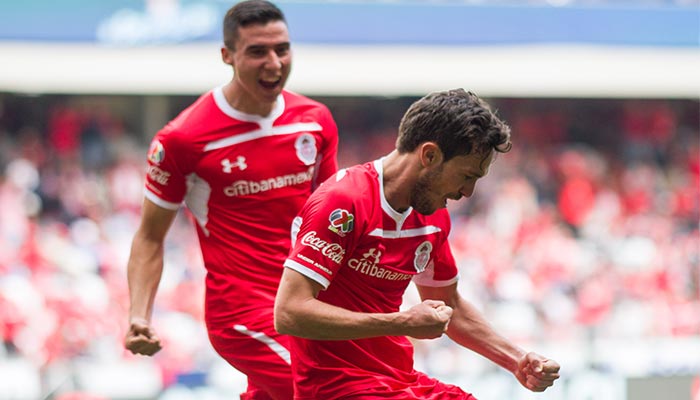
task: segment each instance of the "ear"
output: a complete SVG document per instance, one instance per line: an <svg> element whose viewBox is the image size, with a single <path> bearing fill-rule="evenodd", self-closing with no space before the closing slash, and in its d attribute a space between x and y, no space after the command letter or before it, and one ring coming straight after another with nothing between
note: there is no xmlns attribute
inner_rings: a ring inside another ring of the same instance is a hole
<svg viewBox="0 0 700 400"><path fill-rule="evenodd" d="M222 46L220 50L221 50L221 55L222 61L226 64L233 66L234 65L233 60L233 51L227 47L226 46Z"/></svg>
<svg viewBox="0 0 700 400"><path fill-rule="evenodd" d="M422 166L426 168L436 166L442 163L443 158L443 154L439 147L436 143L432 142L424 142L419 147L419 154Z"/></svg>

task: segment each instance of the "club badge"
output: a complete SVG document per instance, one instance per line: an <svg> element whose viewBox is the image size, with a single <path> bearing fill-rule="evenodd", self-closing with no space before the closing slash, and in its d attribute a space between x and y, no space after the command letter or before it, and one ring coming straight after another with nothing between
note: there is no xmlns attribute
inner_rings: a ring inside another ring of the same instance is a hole
<svg viewBox="0 0 700 400"><path fill-rule="evenodd" d="M425 241L418 246L415 252L414 265L415 268L418 273L424 272L430 260L430 254L432 250L432 245L429 241Z"/></svg>
<svg viewBox="0 0 700 400"><path fill-rule="evenodd" d="M296 139L295 143L296 153L299 159L306 165L311 165L315 163L317 155L316 142L314 136L308 133L303 133Z"/></svg>

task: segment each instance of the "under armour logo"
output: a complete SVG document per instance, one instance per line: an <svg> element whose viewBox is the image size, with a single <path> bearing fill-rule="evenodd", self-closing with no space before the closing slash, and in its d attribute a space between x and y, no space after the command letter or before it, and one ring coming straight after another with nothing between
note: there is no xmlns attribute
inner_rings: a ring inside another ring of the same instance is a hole
<svg viewBox="0 0 700 400"><path fill-rule="evenodd" d="M378 263L380 258L382 254L382 252L372 247L369 251L363 254L363 258L366 259L373 258L375 264Z"/></svg>
<svg viewBox="0 0 700 400"><path fill-rule="evenodd" d="M230 159L225 159L221 161L221 165L223 166L223 172L227 173L231 173L233 167L237 167L238 168L242 171L246 169L247 167L246 161L245 157L241 156L238 156L236 161L235 163L231 163Z"/></svg>

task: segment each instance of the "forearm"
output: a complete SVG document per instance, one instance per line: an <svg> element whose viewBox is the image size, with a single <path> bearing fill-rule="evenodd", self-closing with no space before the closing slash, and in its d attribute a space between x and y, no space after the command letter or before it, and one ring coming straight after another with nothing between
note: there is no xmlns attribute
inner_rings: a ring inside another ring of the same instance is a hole
<svg viewBox="0 0 700 400"><path fill-rule="evenodd" d="M559 376L559 364L533 352L526 352L507 339L496 332L477 309L459 295L456 283L448 286L417 286L423 300L428 299L440 299L453 308L451 319L446 333L452 340L490 360L513 374L524 387L534 391L542 391L553 384Z"/></svg>
<svg viewBox="0 0 700 400"><path fill-rule="evenodd" d="M517 369L519 360L525 355L524 351L507 339L496 332L479 311L466 301L460 298L447 331L447 335L454 341L465 347L470 349L481 355L507 370L514 373Z"/></svg>
<svg viewBox="0 0 700 400"><path fill-rule="evenodd" d="M403 335L401 326L405 325L406 316L401 313L359 313L340 308L315 299L309 299L292 307L276 306L275 327L281 333L316 340L349 340L391 335Z"/></svg>
<svg viewBox="0 0 700 400"><path fill-rule="evenodd" d="M130 302L129 319L140 318L146 321L150 321L154 301L163 270L163 246L161 242L150 241L141 237L137 233L132 244L131 253L127 268L127 275L130 297Z"/></svg>

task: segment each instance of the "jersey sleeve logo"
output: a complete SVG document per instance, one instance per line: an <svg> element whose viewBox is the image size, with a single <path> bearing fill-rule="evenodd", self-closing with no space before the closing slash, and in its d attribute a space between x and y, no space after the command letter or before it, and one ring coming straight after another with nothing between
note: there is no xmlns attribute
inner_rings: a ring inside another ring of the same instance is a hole
<svg viewBox="0 0 700 400"><path fill-rule="evenodd" d="M313 135L307 133L303 133L296 139L295 143L296 153L299 159L306 165L311 165L315 163L317 155L316 141Z"/></svg>
<svg viewBox="0 0 700 400"><path fill-rule="evenodd" d="M164 160L165 156L165 150L162 144L159 140L154 140L150 145L147 157L152 163L158 165Z"/></svg>
<svg viewBox="0 0 700 400"><path fill-rule="evenodd" d="M346 210L342 209L335 209L329 216L330 225L329 225L328 229L342 237L346 234L352 231L354 226L354 217L351 213Z"/></svg>
<svg viewBox="0 0 700 400"><path fill-rule="evenodd" d="M337 264L341 264L345 255L345 251L340 244L328 242L316 236L317 232L315 231L310 231L303 236L301 240L301 244L320 252L324 256Z"/></svg>
<svg viewBox="0 0 700 400"><path fill-rule="evenodd" d="M429 241L425 241L419 245L415 251L414 266L417 272L421 273L425 270L427 265L430 260L430 254L432 250L432 245Z"/></svg>

